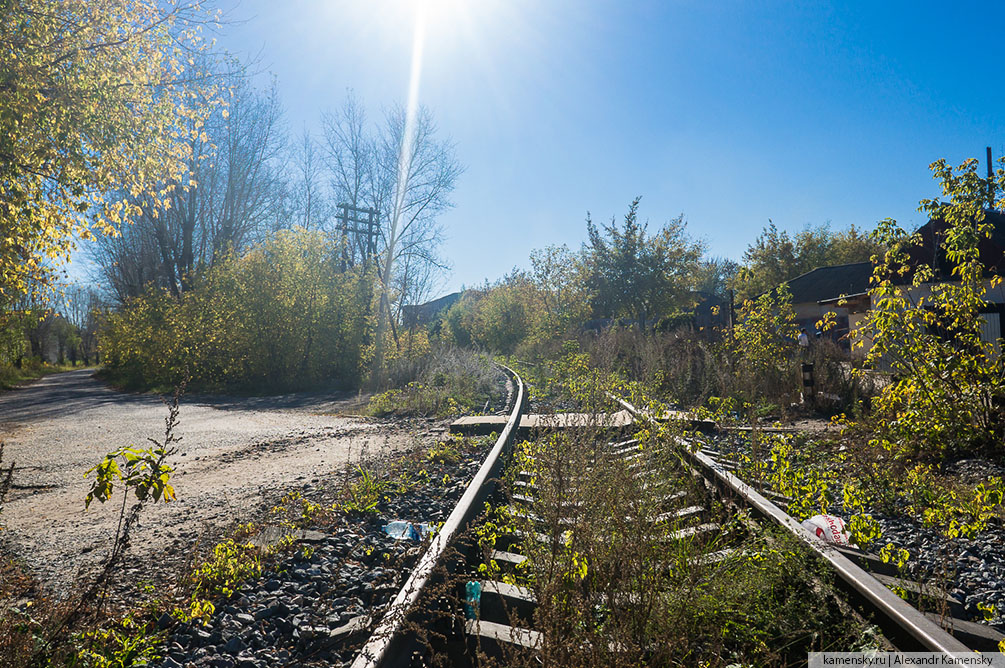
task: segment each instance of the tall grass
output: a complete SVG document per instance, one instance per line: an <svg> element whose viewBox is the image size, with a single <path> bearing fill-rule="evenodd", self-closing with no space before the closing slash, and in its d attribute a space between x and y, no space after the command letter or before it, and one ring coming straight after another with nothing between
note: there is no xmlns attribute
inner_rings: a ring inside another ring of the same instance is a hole
<svg viewBox="0 0 1005 668"><path fill-rule="evenodd" d="M423 356L397 360L391 366L389 377L391 388L372 397L367 411L376 416L392 415L442 416L481 411L499 396L500 373L486 356L466 349L448 346L434 348Z"/></svg>
<svg viewBox="0 0 1005 668"><path fill-rule="evenodd" d="M487 665L633 666L644 665L788 665L805 663L806 651L849 650L859 644L864 628L836 602L822 566L791 537L754 526L718 503L681 463L675 440L684 433L682 425L669 424L657 430L639 433L639 456L631 461L612 454L602 419L590 429L553 434L520 444L510 479L533 480L533 507L512 500L507 513L495 513L491 541L482 536L484 574L531 587L538 603L532 620L513 617L512 624L543 632L543 643L533 654L504 645L500 653L486 653L480 658ZM695 502L707 508L702 522L718 522L720 529L697 537L676 534L694 520L665 515ZM529 558L523 567L511 573L489 560L492 548L518 551ZM602 387L590 399L578 396L585 410L597 412L611 409ZM726 548L736 548L729 556L712 561L708 557ZM513 535L524 537L507 546L506 540ZM688 495L677 499L671 495L682 490Z"/></svg>

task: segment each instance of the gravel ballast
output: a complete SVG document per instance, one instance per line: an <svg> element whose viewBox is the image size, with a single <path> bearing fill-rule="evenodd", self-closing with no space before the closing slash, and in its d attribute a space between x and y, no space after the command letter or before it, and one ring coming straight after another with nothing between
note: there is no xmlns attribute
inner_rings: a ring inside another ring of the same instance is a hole
<svg viewBox="0 0 1005 668"><path fill-rule="evenodd" d="M221 602L207 625L192 623L182 624L172 632L165 646L164 668L183 666L258 667L281 665L344 665L351 663L359 646L410 573L425 544L411 540L396 540L382 531L382 527L394 520L433 524L443 521L454 507L487 452L490 439L481 439L483 447L465 453L456 463L436 463L420 458L403 466L407 476L414 476L421 468L427 472L408 492L383 499L375 513L340 515L331 526L309 531L285 558L269 567L262 576L243 584L228 600ZM330 504L332 494L323 484L308 486L303 492L304 498Z"/></svg>

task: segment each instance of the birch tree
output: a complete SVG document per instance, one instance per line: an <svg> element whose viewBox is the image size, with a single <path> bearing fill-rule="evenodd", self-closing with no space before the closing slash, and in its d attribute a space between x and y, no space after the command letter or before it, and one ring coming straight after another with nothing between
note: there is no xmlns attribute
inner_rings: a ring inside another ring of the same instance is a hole
<svg viewBox="0 0 1005 668"><path fill-rule="evenodd" d="M398 105L390 109L379 126L369 131L365 112L357 98L350 94L339 109L322 116L325 152L335 202L376 210L380 222L379 261L377 276L377 321L373 381L378 383L383 365L385 340L389 331L393 333L404 299L420 300L435 283L435 274L446 268L446 263L437 253L444 234L437 217L452 205L449 197L462 170L451 142L440 138L431 112L423 106L416 110L412 122L408 124L406 110Z"/></svg>

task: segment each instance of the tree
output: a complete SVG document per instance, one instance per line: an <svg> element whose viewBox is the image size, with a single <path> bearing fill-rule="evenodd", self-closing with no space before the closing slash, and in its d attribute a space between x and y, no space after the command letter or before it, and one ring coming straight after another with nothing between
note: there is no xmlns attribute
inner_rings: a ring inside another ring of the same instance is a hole
<svg viewBox="0 0 1005 668"><path fill-rule="evenodd" d="M371 134L367 132L366 116L356 98L350 93L340 110L322 116L325 149L336 202L375 209L380 223L377 323L373 369L374 382L378 382L383 366L385 339L389 328L393 329L405 296L418 300L424 296L416 287L433 285L428 269L443 270L447 264L436 254L442 235L437 216L451 206L449 196L462 169L455 157L453 143L438 138L431 111L421 106L410 120L405 108L397 106L388 111L382 124Z"/></svg>
<svg viewBox="0 0 1005 668"><path fill-rule="evenodd" d="M169 208L160 207L148 198L134 200L139 212L133 225L123 227L118 237L98 239L91 247L91 257L100 268L100 275L120 304L143 293L149 282L167 289L176 297L191 287L195 276L231 252L242 253L274 229L289 225L283 214L286 187L282 151L284 136L281 130L282 113L275 86L265 91L254 90L241 76L219 77L231 92L227 108L217 110L207 118L198 136L190 139L190 187L171 191Z"/></svg>
<svg viewBox="0 0 1005 668"><path fill-rule="evenodd" d="M515 270L496 284L486 289L476 304L475 314L471 326L471 335L473 342L483 349L510 354L526 338L530 330L531 315L529 301L529 280L525 274Z"/></svg>
<svg viewBox="0 0 1005 668"><path fill-rule="evenodd" d="M431 265L446 266L435 253L443 235L436 219L438 214L452 205L448 198L462 169L455 158L453 144L435 139L436 127L429 109L421 106L410 120L406 110L399 106L388 113L378 149L374 194L376 208L385 224L381 228L384 245L381 262L373 376L373 384L379 384L382 372L386 328L392 323L393 277L403 258L411 257Z"/></svg>
<svg viewBox="0 0 1005 668"><path fill-rule="evenodd" d="M373 279L359 270L340 270L336 243L320 231L297 229L280 231L240 257L232 254L197 276L192 287L177 298L164 289L151 285L142 295L106 318L101 345L106 368L122 384L143 388L175 384L188 377L191 387L205 389L266 387L278 390L357 385L364 367L364 351L369 332L366 311Z"/></svg>
<svg viewBox="0 0 1005 668"><path fill-rule="evenodd" d="M371 206L375 204L376 143L374 137L368 132L366 114L359 101L350 90L340 108L321 114L326 163L331 179L332 193L335 201L355 207Z"/></svg>
<svg viewBox="0 0 1005 668"><path fill-rule="evenodd" d="M1005 169L999 169L992 180L980 177L978 160L967 160L955 170L942 159L930 165L946 199L922 200L920 209L946 225L935 256L943 255L950 271L949 281L935 281L935 267L918 261L921 236L907 233L892 220L882 221L874 235L887 250L875 267L869 290L872 306L860 327L852 332L856 348L871 340L866 363L890 365L895 378L873 402L874 441L899 457L937 459L982 448L1001 452L1005 425L1005 363L995 344L981 336L986 321L981 314L989 291L1002 283L981 260L980 243L991 235L992 227L984 215L989 193L999 193L1005 184Z"/></svg>
<svg viewBox="0 0 1005 668"><path fill-rule="evenodd" d="M204 85L205 98L191 98L191 82L203 76L193 58L202 47L197 28L206 18L200 0L161 2L150 0L14 0L5 3L0 24L0 91L0 227L0 296L8 298L35 286L49 286L53 276L51 261L68 260L74 235L87 240L94 230L110 234L125 220L139 213L132 200L140 196L165 206L175 183L185 183L191 140L205 117L203 100L215 101L211 85Z"/></svg>
<svg viewBox="0 0 1005 668"><path fill-rule="evenodd" d="M76 362L78 358L89 364L97 349L97 332L100 313L103 308L98 292L92 287L83 287L78 284L72 284L59 291L59 300L56 308L58 312L73 328L73 334L68 337L67 351L72 362Z"/></svg>
<svg viewBox="0 0 1005 668"><path fill-rule="evenodd" d="M780 231L771 220L744 253L744 262L732 282L739 296L743 298L752 298L784 282L818 267L867 261L874 255L884 250L875 240L852 224L847 230L832 232L828 224L807 226L793 237L784 231Z"/></svg>
<svg viewBox="0 0 1005 668"><path fill-rule="evenodd" d="M322 124L324 159L330 180L331 200L333 204L345 204L351 207L375 209L380 220L385 220L378 204L382 197L378 190L376 175L378 171L377 132L368 127L367 116L360 102L350 90L338 110L322 113ZM338 233L344 264L348 267L355 267L361 264L367 256L369 238L343 230ZM328 233L335 234L334 221L329 220Z"/></svg>
<svg viewBox="0 0 1005 668"><path fill-rule="evenodd" d="M767 291L756 298L744 300L736 325L728 331L723 342L727 360L736 386L736 391L743 400L752 404L763 401L773 401L784 402L795 389L795 352L798 329L791 301L791 295L786 285L782 284L776 289Z"/></svg>
<svg viewBox="0 0 1005 668"><path fill-rule="evenodd" d="M466 289L461 295L460 299L451 306L443 316L443 330L448 341L460 347L468 347L474 344L472 333L475 325L475 320L478 304L483 295L481 290Z"/></svg>
<svg viewBox="0 0 1005 668"><path fill-rule="evenodd" d="M283 198L286 185L281 162L285 136L282 130L282 110L275 83L267 90L261 93L252 89L243 78L233 88L233 101L221 132L220 147L212 161L218 168L210 171L215 196L212 200L215 210L209 218L209 232L212 241L205 246L211 250L210 263L221 254L238 253L252 244L265 239Z"/></svg>
<svg viewBox="0 0 1005 668"><path fill-rule="evenodd" d="M0 365L7 366L21 363L27 351L27 344L25 335L30 315L25 313L11 310L2 310L0 314Z"/></svg>
<svg viewBox="0 0 1005 668"><path fill-rule="evenodd" d="M773 288L781 283L802 273L799 269L801 264L797 257L795 244L787 232L778 230L771 220L744 253L744 262L737 276L737 291L740 297L750 298Z"/></svg>
<svg viewBox="0 0 1005 668"><path fill-rule="evenodd" d="M322 228L332 218L333 208L327 190L322 180L325 165L316 140L305 128L292 158L293 168L291 193L292 199L292 219L306 230Z"/></svg>
<svg viewBox="0 0 1005 668"><path fill-rule="evenodd" d="M588 302L585 291L582 261L565 246L551 246L532 251L530 255L531 271L529 276L533 289L534 303L531 308L534 333L539 340L544 341L567 334L572 328L581 324L588 316Z"/></svg>
<svg viewBox="0 0 1005 668"><path fill-rule="evenodd" d="M587 277L594 314L598 316L635 318L641 330L649 320L685 305L692 292L694 275L703 249L701 242L694 241L687 234L683 214L667 222L654 235L648 235L647 223L638 223L637 212L640 198L636 198L631 205L621 227L613 217L610 224L599 228L587 216L588 244L583 246Z"/></svg>
<svg viewBox="0 0 1005 668"><path fill-rule="evenodd" d="M740 270L740 265L731 259L716 257L711 257L700 261L697 268L696 281L696 291L701 294L710 295L724 299L728 297L730 286Z"/></svg>

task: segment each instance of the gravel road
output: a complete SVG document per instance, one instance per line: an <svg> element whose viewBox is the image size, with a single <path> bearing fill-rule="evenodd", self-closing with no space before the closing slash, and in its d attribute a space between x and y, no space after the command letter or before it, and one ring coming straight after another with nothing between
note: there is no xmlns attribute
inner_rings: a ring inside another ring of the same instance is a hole
<svg viewBox="0 0 1005 668"><path fill-rule="evenodd" d="M183 398L177 435L183 437L172 460L177 501L146 508L133 537L133 555L155 555L131 566L131 570L144 569L140 576L156 581L159 572L186 558L200 537L211 537L234 523L249 518L282 490L308 484L345 466L346 461L394 452L422 436L424 427L388 424L364 418L333 415L346 402L332 395L300 394L266 398ZM120 393L94 378L90 369L53 375L21 388L0 395L0 438L6 443L5 463L15 462L14 485L0 516L0 551L22 560L35 575L58 591L65 591L82 569L94 566L107 552L116 527L118 503L94 504L85 512L84 499L90 484L84 473L115 447L132 444L146 448L148 437L162 438L167 408L157 396Z"/></svg>

